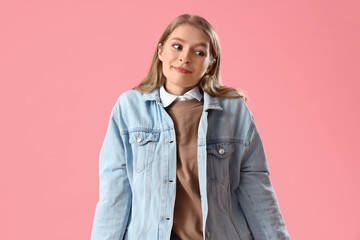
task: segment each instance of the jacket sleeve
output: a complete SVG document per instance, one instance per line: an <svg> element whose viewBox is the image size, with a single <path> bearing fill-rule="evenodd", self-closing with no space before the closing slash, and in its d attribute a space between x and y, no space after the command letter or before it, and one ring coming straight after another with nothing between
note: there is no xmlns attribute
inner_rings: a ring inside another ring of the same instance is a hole
<svg viewBox="0 0 360 240"><path fill-rule="evenodd" d="M248 139L241 162L240 173L240 181L237 193L238 200L243 211L253 236L255 240L280 240L291 239L286 228L275 193L269 177L269 170L262 141L252 115L251 116L251 123L248 132Z"/></svg>
<svg viewBox="0 0 360 240"><path fill-rule="evenodd" d="M100 182L99 193L99 200L96 207L91 238L93 240L116 240L123 239L124 234L127 224L130 212L131 204L131 189L127 175L124 143L120 131L119 126L120 122L119 107L117 103L112 110L110 120L105 138L100 152L99 161L99 178Z"/></svg>

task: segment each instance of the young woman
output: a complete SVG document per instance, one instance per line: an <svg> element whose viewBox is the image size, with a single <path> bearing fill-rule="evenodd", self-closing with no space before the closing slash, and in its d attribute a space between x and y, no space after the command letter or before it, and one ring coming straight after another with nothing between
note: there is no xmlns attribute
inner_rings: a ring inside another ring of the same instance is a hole
<svg viewBox="0 0 360 240"><path fill-rule="evenodd" d="M269 177L269 170L262 142L253 117L246 104L244 95L234 89L220 85L219 80L220 58L220 44L216 33L210 24L200 16L183 14L172 21L160 37L148 75L137 87L122 94L118 99L112 111L108 128L100 154L100 198L96 208L92 233L92 240L117 239L181 240L219 239L240 240L257 239L290 239L282 217L276 196Z"/></svg>

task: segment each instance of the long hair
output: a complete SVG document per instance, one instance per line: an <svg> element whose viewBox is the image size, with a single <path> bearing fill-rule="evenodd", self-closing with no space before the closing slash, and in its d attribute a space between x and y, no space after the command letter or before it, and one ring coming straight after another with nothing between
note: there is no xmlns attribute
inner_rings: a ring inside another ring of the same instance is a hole
<svg viewBox="0 0 360 240"><path fill-rule="evenodd" d="M210 43L210 49L211 57L216 60L209 72L202 77L199 83L199 87L210 95L215 97L236 98L243 98L246 102L247 98L243 92L239 92L237 89L221 85L219 77L220 77L220 58L221 52L219 39L217 34L208 21L197 15L182 14L176 18L169 24L160 37L157 46L161 43L162 47L174 29L183 24L187 24L195 27L201 30L209 37ZM150 92L156 88L162 86L166 78L163 73L162 68L162 63L158 57L158 48L156 47L150 69L146 76L135 89L141 92L146 93Z"/></svg>

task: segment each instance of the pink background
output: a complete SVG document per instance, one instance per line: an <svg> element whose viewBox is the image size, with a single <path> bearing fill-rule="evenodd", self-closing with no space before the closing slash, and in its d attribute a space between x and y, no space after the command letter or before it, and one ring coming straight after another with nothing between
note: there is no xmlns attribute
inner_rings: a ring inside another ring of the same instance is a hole
<svg viewBox="0 0 360 240"><path fill-rule="evenodd" d="M120 94L136 85L147 73L159 36L170 21L182 13L198 14L208 19L219 35L222 48L222 74L223 84L243 89L248 96L248 103L261 134L270 167L271 177L291 239L360 239L359 221L360 207L360 155L359 151L360 119L359 94L360 66L360 32L359 1L333 1L308 0L298 1L151 1L36 1L2 0L0 6L1 154L0 183L0 239L90 239L93 218L98 196L98 158L113 105Z"/></svg>

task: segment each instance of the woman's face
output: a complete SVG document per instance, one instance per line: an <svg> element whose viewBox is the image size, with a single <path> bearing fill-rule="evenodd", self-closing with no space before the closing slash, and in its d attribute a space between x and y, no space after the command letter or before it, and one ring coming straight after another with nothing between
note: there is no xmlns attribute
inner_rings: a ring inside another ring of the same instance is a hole
<svg viewBox="0 0 360 240"><path fill-rule="evenodd" d="M170 93L176 95L183 95L183 94L197 85L204 74L211 70L211 66L216 60L212 61L210 54L210 42L208 36L198 28L185 24L179 26L173 30L162 47L160 43L158 47L158 54L159 58L162 63L163 74L166 76L165 85L165 89Z"/></svg>

